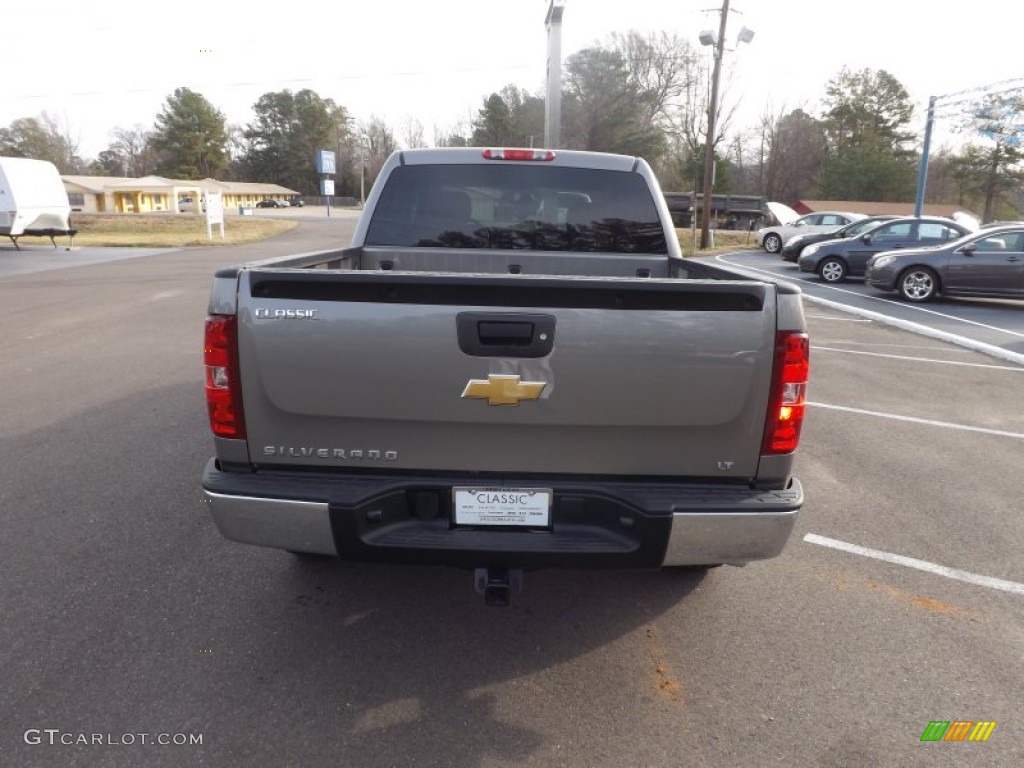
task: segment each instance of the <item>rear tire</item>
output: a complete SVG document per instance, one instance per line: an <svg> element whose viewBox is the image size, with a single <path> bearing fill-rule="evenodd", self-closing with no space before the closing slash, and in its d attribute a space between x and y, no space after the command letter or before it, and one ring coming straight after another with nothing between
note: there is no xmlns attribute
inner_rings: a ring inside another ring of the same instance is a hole
<svg viewBox="0 0 1024 768"><path fill-rule="evenodd" d="M764 249L769 253L774 254L780 253L783 244L782 243L781 236L775 233L769 233L764 237L763 242Z"/></svg>
<svg viewBox="0 0 1024 768"><path fill-rule="evenodd" d="M900 295L906 300L917 303L927 302L934 298L939 289L939 278L934 271L926 267L910 267L900 275L897 285Z"/></svg>
<svg viewBox="0 0 1024 768"><path fill-rule="evenodd" d="M847 265L840 259L836 257L829 257L820 263L818 270L819 277L825 282L832 284L837 284L844 281L848 272Z"/></svg>

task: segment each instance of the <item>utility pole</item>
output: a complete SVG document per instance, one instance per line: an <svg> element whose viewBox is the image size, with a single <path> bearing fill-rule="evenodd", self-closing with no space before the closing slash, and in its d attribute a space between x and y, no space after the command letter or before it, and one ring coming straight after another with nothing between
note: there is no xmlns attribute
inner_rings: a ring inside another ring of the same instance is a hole
<svg viewBox="0 0 1024 768"><path fill-rule="evenodd" d="M547 87L545 103L545 120L544 139L546 148L555 149L559 147L560 141L561 119L561 31L562 17L566 0L551 0L545 21L548 32Z"/></svg>
<svg viewBox="0 0 1024 768"><path fill-rule="evenodd" d="M938 97L931 95L928 104L926 123L923 146L916 191L914 217L921 217L925 193L932 131L934 122L936 104Z"/></svg>
<svg viewBox="0 0 1024 768"><path fill-rule="evenodd" d="M715 46L711 94L708 106L708 128L706 137L705 165L701 217L701 236L700 249L709 248L709 234L713 189L715 136L720 74L723 54L729 9L729 0L724 0L720 12L720 26Z"/></svg>

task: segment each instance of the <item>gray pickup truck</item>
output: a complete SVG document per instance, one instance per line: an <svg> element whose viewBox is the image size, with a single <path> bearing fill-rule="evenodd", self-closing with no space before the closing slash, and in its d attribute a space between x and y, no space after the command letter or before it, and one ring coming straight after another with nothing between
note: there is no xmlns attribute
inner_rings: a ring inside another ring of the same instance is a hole
<svg viewBox="0 0 1024 768"><path fill-rule="evenodd" d="M657 181L644 160L625 156L550 150L432 149L397 152L381 170L348 248L280 257L215 273L205 337L206 392L216 454L205 467L201 484L219 532L233 541L348 559L445 565L473 570L475 585L491 604L506 604L526 570L547 567L608 568L706 567L776 557L784 547L803 501L802 488L791 472L805 406L809 346L798 287L756 280L683 256Z"/></svg>

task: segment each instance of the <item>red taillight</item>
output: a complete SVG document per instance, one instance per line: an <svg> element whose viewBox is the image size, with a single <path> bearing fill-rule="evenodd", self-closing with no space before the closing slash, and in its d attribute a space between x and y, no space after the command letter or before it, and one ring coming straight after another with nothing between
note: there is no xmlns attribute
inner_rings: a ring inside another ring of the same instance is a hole
<svg viewBox="0 0 1024 768"><path fill-rule="evenodd" d="M481 155L486 159L510 160L515 161L550 161L555 159L555 152L550 150L518 149L484 149Z"/></svg>
<svg viewBox="0 0 1024 768"><path fill-rule="evenodd" d="M235 316L212 315L206 319L204 350L205 376L205 390L211 429L216 436L228 438L245 438L237 349L237 322Z"/></svg>
<svg viewBox="0 0 1024 768"><path fill-rule="evenodd" d="M805 401L809 370L809 339L806 333L785 331L777 333L771 393L766 421L762 451L764 455L792 453L797 448L806 405Z"/></svg>

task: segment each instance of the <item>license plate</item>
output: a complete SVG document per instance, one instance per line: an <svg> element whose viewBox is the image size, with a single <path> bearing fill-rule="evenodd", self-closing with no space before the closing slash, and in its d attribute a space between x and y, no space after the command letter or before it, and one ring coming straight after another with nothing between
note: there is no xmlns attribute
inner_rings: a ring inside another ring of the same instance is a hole
<svg viewBox="0 0 1024 768"><path fill-rule="evenodd" d="M458 487L453 489L455 525L550 527L551 489L533 488L480 488Z"/></svg>

